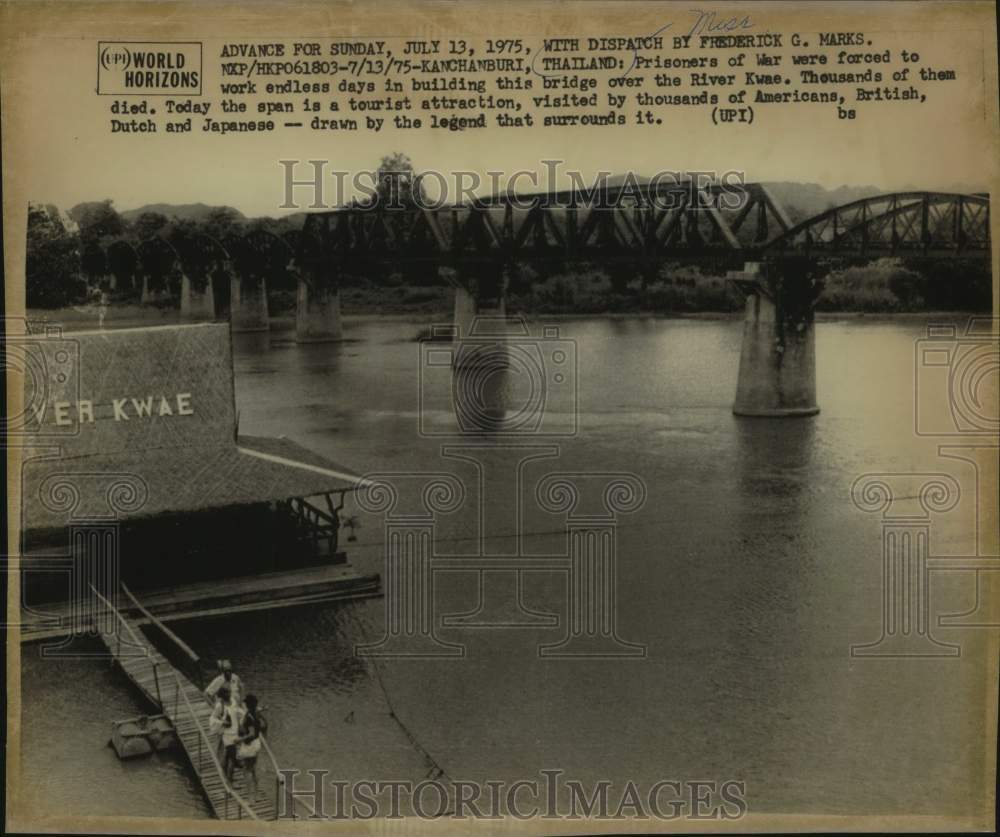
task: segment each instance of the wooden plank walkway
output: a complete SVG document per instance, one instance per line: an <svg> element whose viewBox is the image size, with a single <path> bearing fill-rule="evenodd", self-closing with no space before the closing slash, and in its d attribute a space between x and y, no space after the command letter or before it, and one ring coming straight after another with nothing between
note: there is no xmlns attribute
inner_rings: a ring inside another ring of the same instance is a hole
<svg viewBox="0 0 1000 837"><path fill-rule="evenodd" d="M108 617L100 627L100 636L107 648L126 675L155 706L170 719L207 800L216 816L221 819L275 820L276 816L275 800L265 793L256 800L247 799L245 777L242 770L237 768L233 787L226 782L221 766L219 736L207 733L211 708L200 689L181 673L152 646L137 624L102 596L98 595L107 608ZM263 750L258 760L258 772L264 755Z"/></svg>
<svg viewBox="0 0 1000 837"><path fill-rule="evenodd" d="M143 602L146 608L163 622L168 622L337 601L345 601L381 595L381 581L378 573L358 573L350 564L333 564L256 575L182 585L142 592ZM65 602L38 604L38 611L22 610L19 640L24 643L65 636L85 624L89 625L93 616L90 602ZM149 624L149 620L127 605L121 609L133 625Z"/></svg>

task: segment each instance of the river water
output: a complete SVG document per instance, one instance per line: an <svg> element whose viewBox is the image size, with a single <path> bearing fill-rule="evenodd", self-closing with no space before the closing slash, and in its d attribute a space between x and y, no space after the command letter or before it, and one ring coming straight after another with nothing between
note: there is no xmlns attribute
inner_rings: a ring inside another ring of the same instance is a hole
<svg viewBox="0 0 1000 837"><path fill-rule="evenodd" d="M538 647L558 642L564 629L536 623L515 628L444 626L438 639L466 647L462 658L358 660L352 647L382 635L385 599L184 623L176 630L206 658L227 656L266 705L280 761L302 769L326 769L332 779L419 779L428 773L427 752L451 779L516 781L553 769L587 784L602 778L648 787L660 779L741 780L751 812L959 814L981 803L984 752L973 707L984 707L985 632L937 628L940 640L962 643L960 658L852 659L850 645L878 640L881 615L880 516L861 512L849 500L852 481L866 472L943 470L935 440L914 435L914 350L928 323L916 319L828 321L816 325L820 414L813 419L749 420L732 416L742 325L737 320L562 319L559 336L576 358L577 426L574 436L448 439L447 387L440 368L420 372L419 323L371 318L348 321L349 341L337 346L295 344L289 331L235 339L236 390L241 433L286 436L360 473L453 474L467 492L460 509L437 516L435 555L458 559L472 555L562 556L566 553L565 519L517 495L517 463L529 488L550 471L635 475L646 488L645 504L617 520L617 636L646 648L645 657L554 659L539 656ZM144 711L121 677L99 659L46 660L28 645L23 656L23 757L29 800L66 814L204 815L207 810L180 757L168 754L121 764L106 745L109 721ZM513 605L512 573L486 573L487 603L508 620L533 620L525 612L565 614L565 573L548 571L523 574L523 611ZM479 576L470 569L436 574L436 615L476 611ZM361 569L382 569L382 518L351 505L361 524L348 555ZM949 603L956 612L973 606L965 576Z"/></svg>

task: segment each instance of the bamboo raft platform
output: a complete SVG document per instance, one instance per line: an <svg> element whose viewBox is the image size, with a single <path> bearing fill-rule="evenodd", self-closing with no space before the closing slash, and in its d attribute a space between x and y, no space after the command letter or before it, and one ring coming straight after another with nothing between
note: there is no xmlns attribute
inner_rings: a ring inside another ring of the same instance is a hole
<svg viewBox="0 0 1000 837"><path fill-rule="evenodd" d="M143 602L148 613L163 622L167 622L345 600L351 600L382 595L379 573L361 574L344 562L338 563L215 581L200 582L143 592ZM39 611L23 610L20 628L20 641L24 643L63 637L92 622L94 615L93 605L83 602L71 603L67 601L39 606ZM134 607L124 606L123 611L134 625L150 625L150 618Z"/></svg>
<svg viewBox="0 0 1000 837"><path fill-rule="evenodd" d="M217 818L227 820L276 820L278 816L277 804L282 788L282 775L270 746L261 734L262 748L258 761L268 760L275 774L274 797L264 793L262 798L246 799L246 780L242 769L237 769L232 785L226 778L219 759L219 736L208 732L211 709L202 690L161 654L144 635L135 619L125 616L121 610L95 590L95 594L105 609L95 621L99 636L116 663L147 700L169 719L210 807ZM122 585L123 591L137 609L189 652L186 645L166 628ZM315 813L299 798L294 804L303 806L306 815Z"/></svg>

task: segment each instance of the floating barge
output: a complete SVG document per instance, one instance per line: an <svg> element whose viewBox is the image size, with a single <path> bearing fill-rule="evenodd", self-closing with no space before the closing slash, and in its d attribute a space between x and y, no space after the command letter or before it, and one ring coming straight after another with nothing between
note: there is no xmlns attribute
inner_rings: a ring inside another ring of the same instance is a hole
<svg viewBox="0 0 1000 837"><path fill-rule="evenodd" d="M94 615L98 634L114 662L150 704L160 712L160 735L155 738L143 734L151 725L148 718L126 721L113 730L112 743L120 757L128 758L143 754L143 749L179 745L186 756L213 814L220 819L274 820L278 818L283 776L272 750L261 733L262 748L274 771L274 795L248 795L245 772L238 770L240 780L227 778L218 756L219 736L209 732L211 709L200 687L157 650L135 622L126 617L116 605L95 590L95 597L103 609ZM193 653L141 605L123 585L123 591L136 608L189 652ZM293 799L290 814L297 814L299 803ZM306 806L306 815L316 816L315 810Z"/></svg>
<svg viewBox="0 0 1000 837"><path fill-rule="evenodd" d="M374 597L382 594L380 574L360 574L347 564L306 568L227 579L223 582L205 582L143 592L143 601L150 613L162 622L169 622L229 615L282 608ZM78 624L92 624L94 613L87 605L81 608L62 602L44 606L45 613L33 610L22 612L21 643L27 643L67 636ZM125 607L124 612L137 625L143 626L151 624L152 619Z"/></svg>
<svg viewBox="0 0 1000 837"><path fill-rule="evenodd" d="M26 436L33 437L41 455L29 456L22 465L22 642L90 632L99 606L97 592L112 600L121 581L141 595L149 612L165 622L380 595L380 575L359 573L349 563L338 542L345 496L364 485L358 474L290 440L239 434L229 327L225 323L48 335L31 344L45 378L32 378L25 393ZM147 617L126 607L127 615L142 625Z"/></svg>
<svg viewBox="0 0 1000 837"><path fill-rule="evenodd" d="M148 755L155 751L167 750L177 747L177 739L173 724L166 715L160 714L149 716L145 715L123 720L113 721L110 743L120 759L125 760Z"/></svg>

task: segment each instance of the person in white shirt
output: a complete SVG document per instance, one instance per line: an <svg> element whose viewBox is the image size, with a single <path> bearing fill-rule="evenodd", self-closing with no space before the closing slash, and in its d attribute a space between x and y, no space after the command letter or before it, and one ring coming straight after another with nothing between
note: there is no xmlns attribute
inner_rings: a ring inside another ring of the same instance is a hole
<svg viewBox="0 0 1000 837"><path fill-rule="evenodd" d="M220 743L223 750L223 761L222 766L228 782L232 782L234 770L237 762L237 746L241 737L240 728L245 712L226 686L221 686L217 693L218 700L212 713L210 728L217 729L220 734Z"/></svg>
<svg viewBox="0 0 1000 837"><path fill-rule="evenodd" d="M225 686L229 691L234 702L238 704L242 703L243 695L242 683L238 675L233 672L231 662L223 659L219 664L220 674L214 678L205 690L205 694L209 702L214 703L220 689Z"/></svg>

